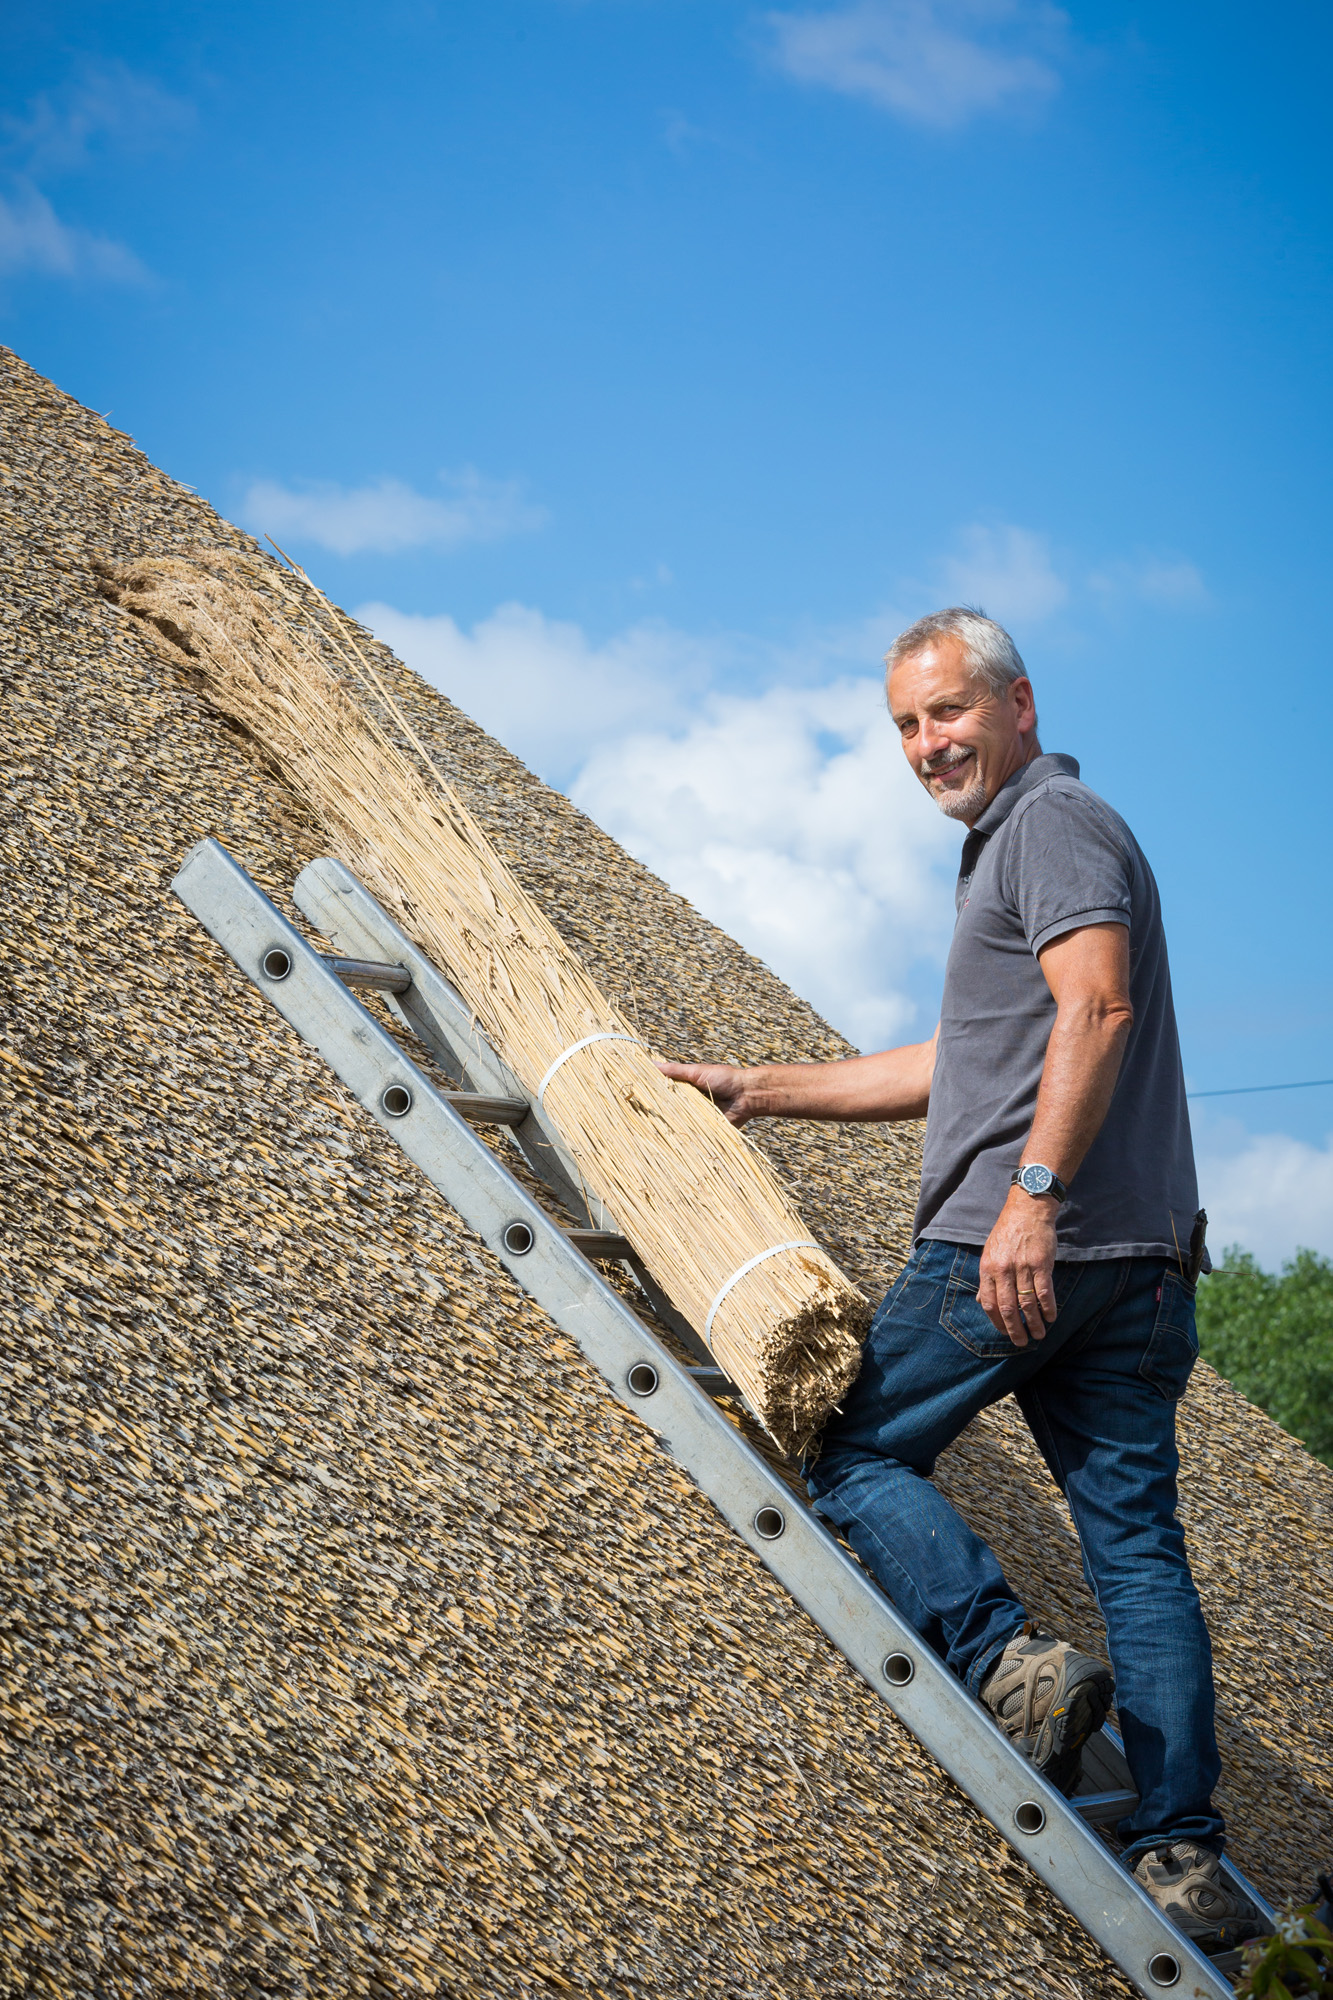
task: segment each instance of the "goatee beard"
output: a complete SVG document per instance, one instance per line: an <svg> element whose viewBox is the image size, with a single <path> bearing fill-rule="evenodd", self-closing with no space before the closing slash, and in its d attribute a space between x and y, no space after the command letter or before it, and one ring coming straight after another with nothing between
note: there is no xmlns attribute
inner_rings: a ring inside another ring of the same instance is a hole
<svg viewBox="0 0 1333 2000"><path fill-rule="evenodd" d="M930 778L944 775L943 770L925 773L930 796L945 816L957 820L973 820L984 808L986 801L985 780L978 771L972 784L960 790L933 791L929 785Z"/></svg>

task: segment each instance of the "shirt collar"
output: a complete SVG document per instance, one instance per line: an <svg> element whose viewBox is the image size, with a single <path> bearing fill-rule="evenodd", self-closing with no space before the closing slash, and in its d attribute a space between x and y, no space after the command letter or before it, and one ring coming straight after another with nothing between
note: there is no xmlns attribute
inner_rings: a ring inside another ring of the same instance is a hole
<svg viewBox="0 0 1333 2000"><path fill-rule="evenodd" d="M988 836L1000 827L1023 796L1045 780L1058 774L1079 778L1080 768L1077 759L1062 753L1045 753L1022 766L1008 779L975 823L971 831L972 835Z"/></svg>

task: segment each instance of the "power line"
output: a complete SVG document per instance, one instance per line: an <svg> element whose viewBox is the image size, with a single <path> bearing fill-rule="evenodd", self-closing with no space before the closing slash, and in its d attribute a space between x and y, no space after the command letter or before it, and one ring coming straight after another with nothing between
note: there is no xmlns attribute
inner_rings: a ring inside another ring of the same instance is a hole
<svg viewBox="0 0 1333 2000"><path fill-rule="evenodd" d="M1294 1089L1333 1086L1333 1078L1287 1083L1282 1083L1257 1086L1235 1087L1187 1093L1188 1098L1209 1098L1223 1095L1252 1094Z"/></svg>

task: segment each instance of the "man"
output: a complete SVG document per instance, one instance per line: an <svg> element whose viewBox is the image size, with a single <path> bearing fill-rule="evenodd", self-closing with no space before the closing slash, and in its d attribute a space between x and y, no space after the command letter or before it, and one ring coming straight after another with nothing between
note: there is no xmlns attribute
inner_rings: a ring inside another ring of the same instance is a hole
<svg viewBox="0 0 1333 2000"><path fill-rule="evenodd" d="M1127 1865L1168 1915L1207 1949L1226 1948L1252 1933L1251 1910L1219 1873L1224 1826L1210 1799L1219 1774L1210 1647L1176 1515L1175 1411L1197 1352L1193 1289L1204 1256L1192 1148L1157 885L1126 823L1081 781L1074 759L1041 752L1032 687L1010 635L977 611L955 608L918 621L888 652L888 704L910 765L939 808L965 825L954 934L937 1033L923 1044L827 1064L662 1066L708 1093L737 1125L759 1116L878 1121L928 1116L913 1251L873 1321L860 1376L806 1473L815 1508L847 1537L899 1610L1051 1781L1068 1793L1078 1781L1082 1745L1101 1724L1114 1695L1140 1805L1120 1827ZM1086 1575L1104 1616L1114 1670L1033 1629L993 1554L929 1481L937 1457L979 1410L1013 1393L1078 1526Z"/></svg>

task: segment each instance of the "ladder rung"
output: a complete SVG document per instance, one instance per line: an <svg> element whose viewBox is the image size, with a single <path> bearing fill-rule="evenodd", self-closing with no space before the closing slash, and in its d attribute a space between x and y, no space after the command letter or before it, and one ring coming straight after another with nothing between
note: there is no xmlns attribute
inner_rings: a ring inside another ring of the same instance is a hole
<svg viewBox="0 0 1333 2000"><path fill-rule="evenodd" d="M701 1387L713 1394L724 1393L736 1393L734 1383L723 1369L713 1366L690 1366L686 1370L690 1377Z"/></svg>
<svg viewBox="0 0 1333 2000"><path fill-rule="evenodd" d="M1117 1821L1131 1813L1139 1803L1139 1795L1134 1790L1118 1790L1071 1797L1068 1803L1078 1815L1090 1824L1103 1825Z"/></svg>
<svg viewBox="0 0 1333 2000"><path fill-rule="evenodd" d="M529 1114L530 1107L526 1099L467 1092L444 1091L439 1094L458 1113L472 1123L511 1126L520 1126Z"/></svg>
<svg viewBox="0 0 1333 2000"><path fill-rule="evenodd" d="M412 975L405 966L376 961L322 954L323 962L348 986L374 989L396 994L406 992L412 984Z"/></svg>
<svg viewBox="0 0 1333 2000"><path fill-rule="evenodd" d="M605 1260L622 1260L633 1254L629 1240L619 1233L575 1228L564 1232L569 1242L589 1258Z"/></svg>
<svg viewBox="0 0 1333 2000"><path fill-rule="evenodd" d="M398 994L406 992L412 985L412 974L406 967L378 961L321 954L325 964L347 985ZM530 1107L525 1099L466 1092L443 1092L446 1101L472 1123L518 1127L528 1115Z"/></svg>

